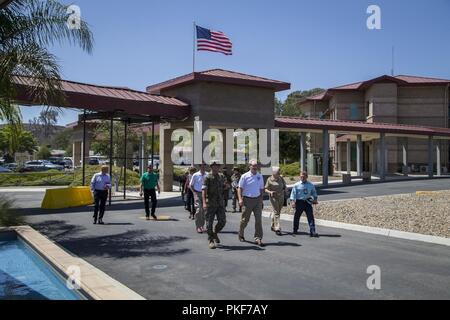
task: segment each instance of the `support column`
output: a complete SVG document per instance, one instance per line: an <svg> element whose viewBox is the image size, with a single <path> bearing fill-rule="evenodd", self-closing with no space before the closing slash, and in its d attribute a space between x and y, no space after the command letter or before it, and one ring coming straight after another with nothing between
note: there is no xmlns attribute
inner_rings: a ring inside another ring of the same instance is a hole
<svg viewBox="0 0 450 320"><path fill-rule="evenodd" d="M300 135L300 170L301 172L306 171L306 160L307 156L306 139L306 134L305 132L301 132Z"/></svg>
<svg viewBox="0 0 450 320"><path fill-rule="evenodd" d="M323 153L322 174L323 174L322 181L322 185L327 187L328 183L328 178L329 170L328 172L329 164L329 133L328 129L324 129L323 132Z"/></svg>
<svg viewBox="0 0 450 320"><path fill-rule="evenodd" d="M431 179L433 176L433 165L434 164L433 157L433 138L434 137L430 136L428 138L428 175Z"/></svg>
<svg viewBox="0 0 450 320"><path fill-rule="evenodd" d="M385 181L386 173L386 158L385 156L386 152L386 148L385 133L380 133L379 153L379 173L380 179L381 181Z"/></svg>
<svg viewBox="0 0 450 320"><path fill-rule="evenodd" d="M170 192L173 191L173 163L171 158L172 148L172 144L171 137L173 130L168 128L164 128L162 124L160 127L160 174L162 191Z"/></svg>
<svg viewBox="0 0 450 320"><path fill-rule="evenodd" d="M407 147L408 142L408 138L404 138L402 141L402 172L406 177L408 174L408 164L407 153L408 145Z"/></svg>
<svg viewBox="0 0 450 320"><path fill-rule="evenodd" d="M109 171L111 182L111 188L109 194L109 205L111 205L112 201L112 194L113 174L113 126L114 122L113 115L110 120L110 139L109 158Z"/></svg>
<svg viewBox="0 0 450 320"><path fill-rule="evenodd" d="M336 141L336 157L337 167L337 171L342 171L341 150L340 143Z"/></svg>
<svg viewBox="0 0 450 320"><path fill-rule="evenodd" d="M128 120L126 120L124 124L124 151L123 168L124 172L123 177L123 195L124 201L126 198L126 188L127 184L126 181L127 177L128 159L127 150L128 144L127 146L128 134Z"/></svg>
<svg viewBox="0 0 450 320"><path fill-rule="evenodd" d="M436 156L437 172L437 176L441 176L441 164L440 147L440 141L438 140L436 144Z"/></svg>
<svg viewBox="0 0 450 320"><path fill-rule="evenodd" d="M154 155L155 137L155 128L154 121L152 121L152 128L151 145L151 162L153 169L155 169L154 160Z"/></svg>
<svg viewBox="0 0 450 320"><path fill-rule="evenodd" d="M351 140L349 139L347 139L346 148L346 162L347 174L351 174Z"/></svg>
<svg viewBox="0 0 450 320"><path fill-rule="evenodd" d="M85 186L85 174L86 158L87 160L86 153L86 109L84 110L83 125L83 133L82 152L82 186Z"/></svg>
<svg viewBox="0 0 450 320"><path fill-rule="evenodd" d="M360 135L357 135L357 176L362 176L363 160L362 153L363 155L363 148L362 135L358 134Z"/></svg>

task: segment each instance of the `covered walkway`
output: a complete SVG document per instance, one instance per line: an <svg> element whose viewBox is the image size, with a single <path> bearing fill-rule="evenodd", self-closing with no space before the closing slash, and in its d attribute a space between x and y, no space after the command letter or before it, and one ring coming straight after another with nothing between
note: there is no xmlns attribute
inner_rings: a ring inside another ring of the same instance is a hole
<svg viewBox="0 0 450 320"><path fill-rule="evenodd" d="M323 157L322 166L322 177L324 186L328 186L330 143L330 135L333 134L336 141L344 137L347 143L346 161L347 167L347 174L351 173L350 149L352 140L350 137L356 137L356 149L357 177L363 177L363 141L368 140L379 139L379 150L377 155L378 167L378 171L381 181L385 181L388 161L388 152L386 146L386 137L398 137L403 138L402 153L403 166L407 167L407 138L426 139L428 143L428 160L427 173L431 179L434 175L434 150L436 154L436 159L437 175L441 176L441 163L440 140L450 140L450 129L446 128L428 127L382 123L370 123L357 121L324 120L299 118L291 117L275 117L275 127L282 131L299 132L300 140L300 164L301 170L305 170L306 166L307 151L306 144L306 133L318 133L322 134ZM339 150L335 150L338 157L337 161L340 165Z"/></svg>

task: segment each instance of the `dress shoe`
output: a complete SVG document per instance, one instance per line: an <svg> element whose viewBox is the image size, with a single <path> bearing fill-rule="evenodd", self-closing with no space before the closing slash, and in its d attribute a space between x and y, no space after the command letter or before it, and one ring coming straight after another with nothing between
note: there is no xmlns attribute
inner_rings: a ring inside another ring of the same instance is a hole
<svg viewBox="0 0 450 320"><path fill-rule="evenodd" d="M104 222L101 220L99 220L98 224L103 225L104 225Z"/></svg>
<svg viewBox="0 0 450 320"><path fill-rule="evenodd" d="M93 224L97 224L97 221L98 220L94 219Z"/></svg>
<svg viewBox="0 0 450 320"><path fill-rule="evenodd" d="M319 238L319 234L315 232L311 232L310 235L310 237Z"/></svg>

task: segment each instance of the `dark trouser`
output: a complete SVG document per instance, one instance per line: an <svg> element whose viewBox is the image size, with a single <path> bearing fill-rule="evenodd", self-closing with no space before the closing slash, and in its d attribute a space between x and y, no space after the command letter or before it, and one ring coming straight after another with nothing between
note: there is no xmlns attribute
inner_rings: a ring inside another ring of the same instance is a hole
<svg viewBox="0 0 450 320"><path fill-rule="evenodd" d="M194 196L193 192L189 189L186 193L186 204L187 210L191 213L189 214L195 215L196 210L195 209L195 205Z"/></svg>
<svg viewBox="0 0 450 320"><path fill-rule="evenodd" d="M233 188L232 193L232 203L233 211L236 211L236 207L238 202L238 193L237 189ZM239 205L239 211L243 210L242 209Z"/></svg>
<svg viewBox="0 0 450 320"><path fill-rule="evenodd" d="M94 204L95 202L94 211L94 215L93 217L96 221L97 219L102 220L104 215L106 203L108 195L108 191L106 190L95 190L94 193ZM98 214L100 210L100 215L98 215Z"/></svg>
<svg viewBox="0 0 450 320"><path fill-rule="evenodd" d="M297 232L299 228L299 224L300 218L303 212L305 211L307 216L308 224L309 224L310 232L315 232L315 222L314 218L312 205L307 202L303 200L296 200L296 205L293 223L293 232Z"/></svg>
<svg viewBox="0 0 450 320"><path fill-rule="evenodd" d="M214 239L213 235L219 233L224 227L226 223L226 221L225 208L221 207L214 207L208 206L207 209L205 219L206 217L206 222L208 238L210 241ZM215 227L213 229L213 225L216 215L218 221Z"/></svg>
<svg viewBox="0 0 450 320"><path fill-rule="evenodd" d="M149 198L151 198L152 206L151 215L153 216L155 213L156 208L157 204L156 191L155 189L144 189L144 199L146 216L147 217L151 216L150 215L149 204Z"/></svg>

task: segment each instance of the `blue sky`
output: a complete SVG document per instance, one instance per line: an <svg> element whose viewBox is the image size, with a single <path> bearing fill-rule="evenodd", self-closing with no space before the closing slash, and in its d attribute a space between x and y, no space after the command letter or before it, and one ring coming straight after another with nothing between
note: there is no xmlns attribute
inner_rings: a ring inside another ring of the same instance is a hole
<svg viewBox="0 0 450 320"><path fill-rule="evenodd" d="M196 71L214 68L222 68L291 82L293 90L302 90L317 87L329 87L359 81L391 72L391 47L395 45L395 74L405 74L438 77L450 79L450 18L450 0L413 1L409 0L347 0L343 1L327 0L279 0L275 1L253 0L131 0L127 1L85 0L73 0L81 9L82 18L89 23L94 34L95 46L93 54L89 55L74 47L67 45L54 47L51 51L59 57L64 78L89 83L124 86L143 91L147 85L192 72L193 21L204 27L222 31L233 41L233 57L207 52L198 52ZM366 28L367 6L375 4L381 8L381 30L370 30ZM76 112L66 110L60 120L60 124L65 124L76 120ZM40 108L22 108L24 122L38 114ZM277 96L283 100L289 92L282 92Z"/></svg>

